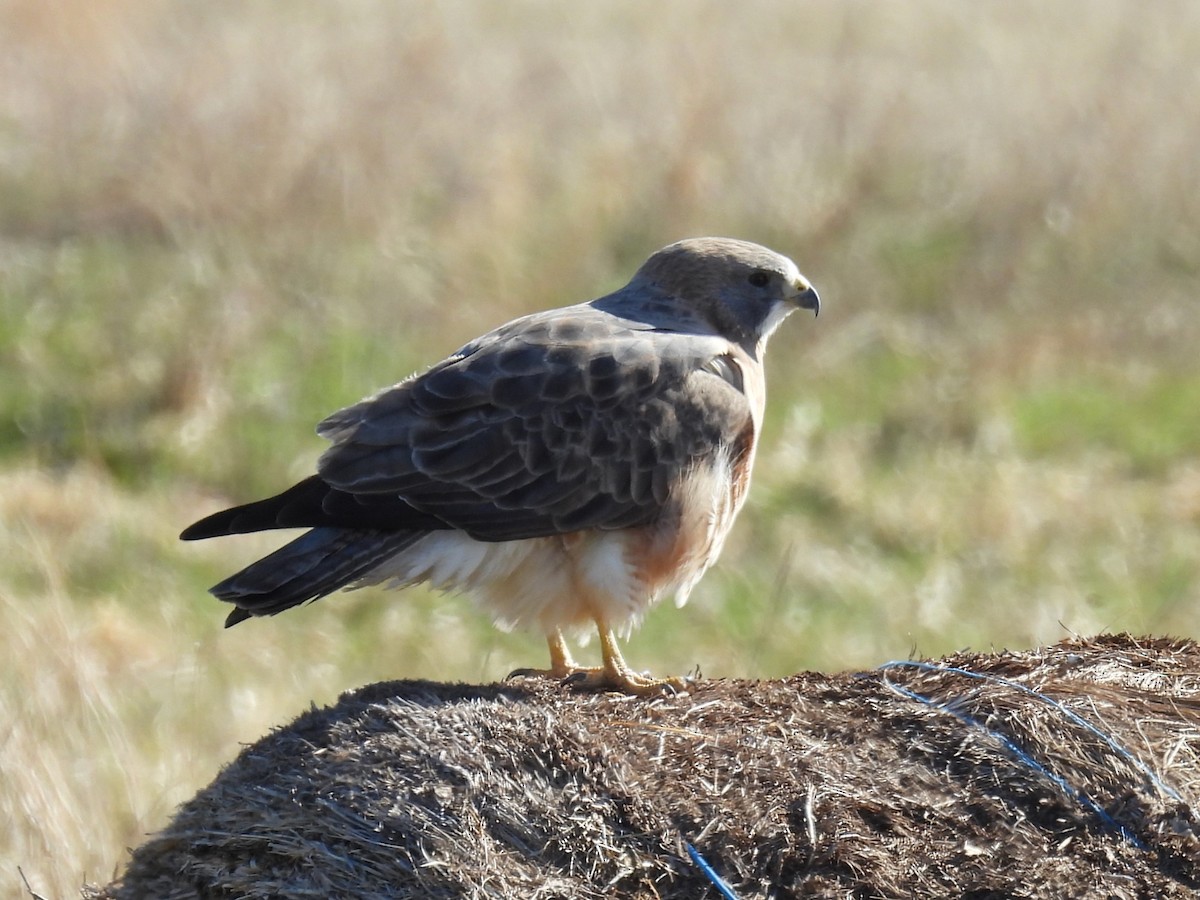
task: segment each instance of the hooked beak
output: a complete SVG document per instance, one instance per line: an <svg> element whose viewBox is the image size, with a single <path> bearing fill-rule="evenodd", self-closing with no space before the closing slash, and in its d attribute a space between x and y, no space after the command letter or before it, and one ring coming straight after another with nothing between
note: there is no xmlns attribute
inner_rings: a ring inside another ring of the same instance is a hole
<svg viewBox="0 0 1200 900"><path fill-rule="evenodd" d="M819 315L820 307L820 299L816 289L801 275L793 284L797 292L793 299L798 307L814 311L814 316Z"/></svg>

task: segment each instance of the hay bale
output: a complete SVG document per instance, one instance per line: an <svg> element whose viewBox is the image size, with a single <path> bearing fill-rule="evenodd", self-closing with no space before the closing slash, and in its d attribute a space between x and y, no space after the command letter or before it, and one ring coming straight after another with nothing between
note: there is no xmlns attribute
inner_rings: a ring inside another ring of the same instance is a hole
<svg viewBox="0 0 1200 900"><path fill-rule="evenodd" d="M701 681L689 694L648 700L606 694L578 695L544 682L473 686L406 681L373 685L343 696L334 707L311 711L246 750L135 854L122 878L94 896L106 898L264 897L716 897L719 891L686 850L689 841L739 896L1185 897L1200 889L1200 650L1195 642L1120 636L1068 642L1034 653L960 654L928 667L906 665L832 676L808 673L777 681Z"/></svg>

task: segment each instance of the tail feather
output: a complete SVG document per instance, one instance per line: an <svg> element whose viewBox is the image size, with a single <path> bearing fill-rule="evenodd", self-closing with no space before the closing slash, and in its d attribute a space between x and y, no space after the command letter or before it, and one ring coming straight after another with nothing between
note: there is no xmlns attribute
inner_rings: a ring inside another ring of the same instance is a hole
<svg viewBox="0 0 1200 900"><path fill-rule="evenodd" d="M334 527L365 530L400 531L449 528L447 524L429 514L418 511L395 493L372 495L357 495L335 489L316 476L311 476L275 496L217 512L190 525L180 536L183 540L194 540L266 530L303 527L308 528Z"/></svg>
<svg viewBox="0 0 1200 900"><path fill-rule="evenodd" d="M227 535L290 527L309 527L326 524L315 520L320 514L324 485L315 477L310 477L278 495L262 500L219 511L190 525L180 536L182 540L195 540Z"/></svg>
<svg viewBox="0 0 1200 900"><path fill-rule="evenodd" d="M237 608L230 613L225 624L230 627L252 616L273 615L295 606L324 596L359 579L385 560L419 540L425 533L418 531L376 531L335 528L315 528L211 588L210 592L220 599L235 604Z"/></svg>

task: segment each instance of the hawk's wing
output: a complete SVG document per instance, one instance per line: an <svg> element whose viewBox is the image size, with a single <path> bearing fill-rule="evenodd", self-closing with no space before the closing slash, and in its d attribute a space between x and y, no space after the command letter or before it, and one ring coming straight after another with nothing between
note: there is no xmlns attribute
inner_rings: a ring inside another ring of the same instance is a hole
<svg viewBox="0 0 1200 900"><path fill-rule="evenodd" d="M614 529L648 523L658 517L672 485L697 461L735 443L751 418L750 407L728 365L712 365L731 345L713 334L669 332L584 305L521 318L475 341L436 367L327 418L317 430L334 442L317 465L321 482L383 513L393 502L485 541L515 540L591 528ZM396 527L404 527L405 514L397 507Z"/></svg>

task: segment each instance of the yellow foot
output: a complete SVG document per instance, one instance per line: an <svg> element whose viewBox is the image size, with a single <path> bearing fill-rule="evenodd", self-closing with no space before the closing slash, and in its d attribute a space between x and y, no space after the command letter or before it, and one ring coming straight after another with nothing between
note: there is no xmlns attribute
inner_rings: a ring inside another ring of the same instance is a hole
<svg viewBox="0 0 1200 900"><path fill-rule="evenodd" d="M685 692L691 683L689 679L677 677L657 678L636 673L630 670L616 670L604 668L590 668L577 671L565 678L563 683L571 688L581 690L602 690L615 691L638 696L647 696L678 693Z"/></svg>
<svg viewBox="0 0 1200 900"><path fill-rule="evenodd" d="M509 673L505 681L517 678L538 678L553 679L572 689L583 691L615 691L640 696L682 693L691 685L690 679L674 677L661 679L635 673L631 671L614 672L601 667L590 667L576 666L568 669L554 669L520 668Z"/></svg>
<svg viewBox="0 0 1200 900"><path fill-rule="evenodd" d="M591 670L576 666L568 667L534 668L519 668L508 673L504 680L507 681L518 678L540 678L561 681Z"/></svg>
<svg viewBox="0 0 1200 900"><path fill-rule="evenodd" d="M685 691L691 683L691 679L675 677L660 679L633 672L621 656L611 629L602 622L598 621L604 667L584 667L577 664L571 656L560 632L556 630L547 635L551 664L547 669L522 668L512 671L506 679L530 677L555 679L574 689L616 691L639 696L673 694Z"/></svg>
<svg viewBox="0 0 1200 900"><path fill-rule="evenodd" d="M509 673L505 680L528 677L553 679L561 681L582 672L591 671L578 665L572 657L560 631L554 630L547 635L551 664L549 668L519 668Z"/></svg>

